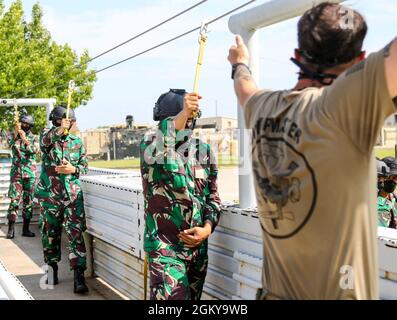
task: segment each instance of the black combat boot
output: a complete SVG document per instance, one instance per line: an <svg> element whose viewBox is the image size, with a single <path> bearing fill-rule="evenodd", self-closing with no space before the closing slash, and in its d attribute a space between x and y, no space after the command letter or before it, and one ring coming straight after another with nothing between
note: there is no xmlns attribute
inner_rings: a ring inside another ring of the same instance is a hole
<svg viewBox="0 0 397 320"><path fill-rule="evenodd" d="M14 226L15 222L13 222L9 221L8 224L8 230L6 238L9 239L13 239L14 237L15 231Z"/></svg>
<svg viewBox="0 0 397 320"><path fill-rule="evenodd" d="M30 219L23 219L23 231L22 236L27 237L35 237L35 233L34 233L29 230Z"/></svg>
<svg viewBox="0 0 397 320"><path fill-rule="evenodd" d="M83 268L78 266L74 270L74 293L83 294L83 293L87 293L89 290L85 283L84 273L84 269Z"/></svg>
<svg viewBox="0 0 397 320"><path fill-rule="evenodd" d="M53 262L48 264L47 279L46 283L50 285L56 285L59 283L58 278L58 266L56 262Z"/></svg>

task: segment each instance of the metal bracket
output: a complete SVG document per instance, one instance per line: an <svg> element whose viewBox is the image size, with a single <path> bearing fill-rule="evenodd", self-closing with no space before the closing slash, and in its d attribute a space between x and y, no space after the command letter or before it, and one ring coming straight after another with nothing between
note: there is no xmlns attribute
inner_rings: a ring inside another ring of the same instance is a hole
<svg viewBox="0 0 397 320"><path fill-rule="evenodd" d="M206 41L207 37L207 35L210 31L208 29L208 24L203 22L202 23L200 29L199 43L200 45L201 43L201 41Z"/></svg>

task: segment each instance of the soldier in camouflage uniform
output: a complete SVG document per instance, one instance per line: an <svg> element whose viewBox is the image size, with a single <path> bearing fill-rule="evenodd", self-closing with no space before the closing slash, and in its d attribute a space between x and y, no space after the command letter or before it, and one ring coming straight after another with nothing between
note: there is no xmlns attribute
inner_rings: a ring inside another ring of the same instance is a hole
<svg viewBox="0 0 397 320"><path fill-rule="evenodd" d="M39 149L38 138L30 131L34 125L34 118L30 115L22 115L20 118L20 123L16 124L15 131L8 139L8 143L13 155L12 166L10 174L10 185L8 195L11 200L8 212L8 228L7 239L13 239L15 234L14 225L18 215L19 207L22 197L23 209L22 207L23 225L23 229L22 236L29 237L33 237L36 235L28 229L33 212L33 198L35 183L37 172L36 159Z"/></svg>
<svg viewBox="0 0 397 320"><path fill-rule="evenodd" d="M144 248L148 257L150 276L150 300L199 300L201 296L208 266L208 238L215 228L218 222L220 213L220 200L217 189L217 177L218 171L210 147L199 140L190 137L196 120L192 120L192 113L198 111L198 102L201 97L196 94L186 94L184 90L172 90L166 94L161 95L154 108L154 120L159 122L159 130L155 132L149 132L143 139L141 147L141 170L145 202L145 222Z"/></svg>
<svg viewBox="0 0 397 320"><path fill-rule="evenodd" d="M83 195L80 184L79 175L87 172L87 161L84 147L80 138L71 133L64 134L64 130L73 127L76 120L73 110L70 110L70 120L66 120L66 107L58 106L51 112L50 117L54 126L50 129L44 129L40 138L40 147L43 154L42 171L35 196L40 199L41 207L41 213L39 226L41 231L45 262L52 268L54 276L52 280L54 284L58 284L57 265L61 258L61 240L62 226L64 226L68 239L70 265L74 272L74 293L84 293L88 291L84 277L84 271L86 267L86 251L83 234L86 229Z"/></svg>
<svg viewBox="0 0 397 320"><path fill-rule="evenodd" d="M397 197L395 193L396 188L397 184L397 159L393 157L385 157L381 161L377 160L378 164L378 196L377 200L378 218L378 226L391 228L396 229L397 227L397 215L396 217L397 209L396 205L397 201Z"/></svg>

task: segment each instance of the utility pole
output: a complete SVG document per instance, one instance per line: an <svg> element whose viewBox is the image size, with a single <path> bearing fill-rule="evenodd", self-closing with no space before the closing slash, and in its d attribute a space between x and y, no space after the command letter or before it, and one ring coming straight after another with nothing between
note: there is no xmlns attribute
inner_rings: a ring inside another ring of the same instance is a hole
<svg viewBox="0 0 397 320"><path fill-rule="evenodd" d="M113 131L113 146L114 160L116 160L116 138L115 140L116 133L117 132Z"/></svg>
<svg viewBox="0 0 397 320"><path fill-rule="evenodd" d="M215 109L216 117L218 117L218 100L215 100Z"/></svg>

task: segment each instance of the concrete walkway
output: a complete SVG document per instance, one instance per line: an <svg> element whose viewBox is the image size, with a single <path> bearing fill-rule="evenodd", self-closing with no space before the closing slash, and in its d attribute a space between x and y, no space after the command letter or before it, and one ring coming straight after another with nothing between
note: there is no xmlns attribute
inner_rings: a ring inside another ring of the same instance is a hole
<svg viewBox="0 0 397 320"><path fill-rule="evenodd" d="M35 299L40 300L120 300L125 298L99 278L93 278L87 279L87 284L91 292L85 295L77 295L73 293L73 272L69 270L68 257L68 251L66 245L66 235L63 233L62 242L62 260L59 264L59 269L58 273L59 279L59 284L52 289L46 288L44 273L43 269L45 265L43 261L42 244L41 245L40 234L37 225L33 225L31 229L36 233L36 237L32 238L21 237L21 225L17 225L16 228L15 238L11 240L6 239L7 226L1 226L0 233L0 259L8 270L16 276Z"/></svg>
<svg viewBox="0 0 397 320"><path fill-rule="evenodd" d="M234 202L239 200L238 176L239 172L238 167L223 167L219 169L218 182L218 190L221 200L223 201Z"/></svg>

